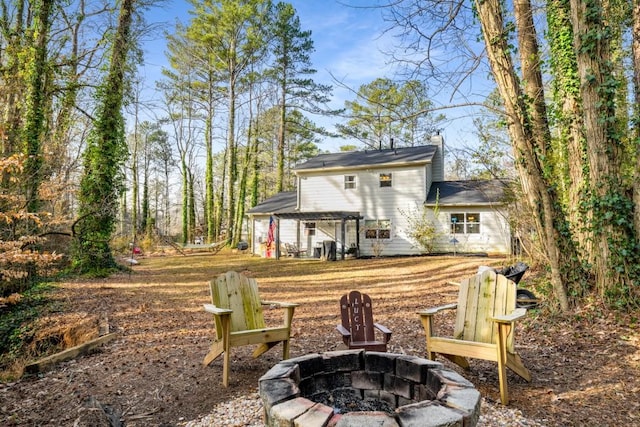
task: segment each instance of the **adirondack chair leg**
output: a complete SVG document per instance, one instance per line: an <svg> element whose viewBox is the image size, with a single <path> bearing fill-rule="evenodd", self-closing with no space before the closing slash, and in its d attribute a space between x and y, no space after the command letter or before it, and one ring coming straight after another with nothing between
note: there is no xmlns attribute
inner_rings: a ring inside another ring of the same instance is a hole
<svg viewBox="0 0 640 427"><path fill-rule="evenodd" d="M470 366L468 360L464 357L456 355L446 354L442 354L442 355L456 364L466 370L470 370Z"/></svg>
<svg viewBox="0 0 640 427"><path fill-rule="evenodd" d="M426 349L427 357L431 360L436 360L436 353L429 351L431 347L430 340L433 335L433 328L431 320L431 315L421 315L421 320L426 336Z"/></svg>
<svg viewBox="0 0 640 427"><path fill-rule="evenodd" d="M499 382L501 401L503 405L508 405L509 401L509 397L507 379L507 374L506 370L507 366L507 337L512 325L504 323L500 323L498 326L498 368Z"/></svg>
<svg viewBox="0 0 640 427"><path fill-rule="evenodd" d="M511 353L507 353L507 366L517 374L528 382L532 381L531 380L531 375L528 369L524 365L519 355Z"/></svg>
<svg viewBox="0 0 640 427"><path fill-rule="evenodd" d="M224 350L222 341L216 341L211 345L209 353L206 355L203 361L203 366L207 366L210 364L218 357L222 354Z"/></svg>
<svg viewBox="0 0 640 427"><path fill-rule="evenodd" d="M230 363L230 340L231 318L228 314L224 316L221 316L222 323L223 339L223 349L224 353L223 358L223 386L227 388L229 383Z"/></svg>
<svg viewBox="0 0 640 427"><path fill-rule="evenodd" d="M290 348L290 341L288 340L284 340L283 342L282 340L283 346L283 360L285 360L289 358Z"/></svg>
<svg viewBox="0 0 640 427"><path fill-rule="evenodd" d="M253 357L256 358L275 346L280 342L279 341L275 342L261 343L254 351L252 354Z"/></svg>

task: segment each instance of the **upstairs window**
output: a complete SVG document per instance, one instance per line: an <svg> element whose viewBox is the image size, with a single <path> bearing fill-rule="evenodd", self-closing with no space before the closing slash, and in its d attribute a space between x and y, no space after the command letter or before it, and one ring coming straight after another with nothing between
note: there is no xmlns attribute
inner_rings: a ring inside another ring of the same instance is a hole
<svg viewBox="0 0 640 427"><path fill-rule="evenodd" d="M379 176L380 187L392 187L392 174L390 173L380 173Z"/></svg>
<svg viewBox="0 0 640 427"><path fill-rule="evenodd" d="M390 230L391 226L390 224L390 220L386 219L382 220L365 220L365 239L390 239Z"/></svg>
<svg viewBox="0 0 640 427"><path fill-rule="evenodd" d="M345 175L344 178L344 188L347 189L355 189L356 187L356 176L354 175Z"/></svg>
<svg viewBox="0 0 640 427"><path fill-rule="evenodd" d="M476 234L480 233L480 217L479 213L452 213L450 217L451 219L451 232L454 234Z"/></svg>

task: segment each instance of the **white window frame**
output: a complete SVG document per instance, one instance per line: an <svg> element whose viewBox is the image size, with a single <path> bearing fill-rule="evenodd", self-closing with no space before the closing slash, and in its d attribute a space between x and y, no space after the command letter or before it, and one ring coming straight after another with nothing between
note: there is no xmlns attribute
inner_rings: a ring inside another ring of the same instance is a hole
<svg viewBox="0 0 640 427"><path fill-rule="evenodd" d="M356 175L344 175L344 189L356 189L357 187L357 180Z"/></svg>
<svg viewBox="0 0 640 427"><path fill-rule="evenodd" d="M379 184L380 188L383 188L392 187L393 180L392 179L392 173L380 173L379 176Z"/></svg>
<svg viewBox="0 0 640 427"><path fill-rule="evenodd" d="M364 229L365 239L374 240L391 240L391 221L388 219L372 219L370 220L365 220Z"/></svg>
<svg viewBox="0 0 640 427"><path fill-rule="evenodd" d="M479 212L453 212L449 214L451 226L451 234L480 234L481 226L481 216Z"/></svg>

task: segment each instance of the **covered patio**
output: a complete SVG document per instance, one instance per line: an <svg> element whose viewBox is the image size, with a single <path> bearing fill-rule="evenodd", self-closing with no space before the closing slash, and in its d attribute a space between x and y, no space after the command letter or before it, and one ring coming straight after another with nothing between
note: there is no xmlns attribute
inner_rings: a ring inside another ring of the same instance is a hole
<svg viewBox="0 0 640 427"><path fill-rule="evenodd" d="M309 212L287 211L279 211L272 214L276 221L275 246L275 259L281 258L280 220L285 219L296 221L296 246L300 249L302 240L301 223L313 222L315 221L336 222L340 222L340 236L333 236L334 242L341 242L340 249L337 253L340 259L344 261L346 252L345 247L346 237L346 226L348 221L355 221L356 255L359 254L360 242L360 220L363 219L359 212L343 211Z"/></svg>

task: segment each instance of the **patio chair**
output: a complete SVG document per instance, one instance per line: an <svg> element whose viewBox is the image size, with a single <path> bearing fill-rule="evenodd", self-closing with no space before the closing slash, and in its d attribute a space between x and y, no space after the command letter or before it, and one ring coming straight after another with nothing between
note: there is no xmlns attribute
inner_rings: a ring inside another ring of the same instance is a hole
<svg viewBox="0 0 640 427"><path fill-rule="evenodd" d="M259 297L257 281L231 270L210 281L210 287L212 304L204 304L205 311L214 314L216 337L202 363L207 366L223 353L223 386L227 388L229 381L230 349L234 347L259 344L252 354L255 359L279 343L283 342L283 359L289 358L289 344L292 320L295 308L298 304L269 301L261 301ZM276 327L265 327L262 308L264 304L284 309L283 323Z"/></svg>
<svg viewBox="0 0 640 427"><path fill-rule="evenodd" d="M486 270L481 273L463 280L459 285L458 303L451 304L425 310L419 312L426 335L426 350L428 358L434 360L438 352L467 370L469 367L467 357L497 362L501 402L506 406L509 401L506 368L509 368L527 381L531 382L531 375L516 352L514 344L515 322L526 314L526 308L516 308L516 284L502 275L497 274L491 270ZM436 336L433 318L435 314L447 309L457 309L457 314L452 338Z"/></svg>
<svg viewBox="0 0 640 427"><path fill-rule="evenodd" d="M292 257L299 257L300 255L300 251L296 245L295 244L285 243L285 248L287 256Z"/></svg>
<svg viewBox="0 0 640 427"><path fill-rule="evenodd" d="M372 351L377 351L386 352L387 348L387 344L391 337L391 331L382 325L373 322L372 305L371 298L366 294L362 294L358 291L353 291L342 296L340 300L341 320L341 324L336 327L342 336L344 344L350 349L364 349ZM376 329L381 338L376 340Z"/></svg>

